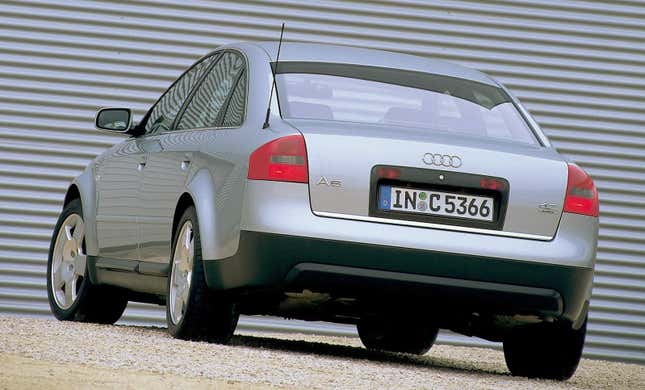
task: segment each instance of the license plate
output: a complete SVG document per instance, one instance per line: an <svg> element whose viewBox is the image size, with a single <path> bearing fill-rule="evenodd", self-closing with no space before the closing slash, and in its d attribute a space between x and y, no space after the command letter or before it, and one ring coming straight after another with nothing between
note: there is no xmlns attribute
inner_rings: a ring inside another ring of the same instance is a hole
<svg viewBox="0 0 645 390"><path fill-rule="evenodd" d="M379 209L382 210L419 214L435 215L442 216L464 218L485 221L493 221L494 211L494 199L490 197L476 196L430 190L422 190L384 185L379 187Z"/></svg>

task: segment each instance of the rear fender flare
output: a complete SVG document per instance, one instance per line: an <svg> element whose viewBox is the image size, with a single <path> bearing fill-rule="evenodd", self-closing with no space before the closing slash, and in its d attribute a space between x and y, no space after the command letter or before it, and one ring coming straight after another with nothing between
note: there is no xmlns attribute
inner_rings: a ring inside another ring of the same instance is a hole
<svg viewBox="0 0 645 390"><path fill-rule="evenodd" d="M226 217L221 214L227 213L222 209L227 206L218 197L217 189L211 174L207 168L202 168L194 174L187 184L187 190L193 200L198 218L202 255L202 259L211 260L221 259L233 256L237 251L239 243L239 222L228 221Z"/></svg>

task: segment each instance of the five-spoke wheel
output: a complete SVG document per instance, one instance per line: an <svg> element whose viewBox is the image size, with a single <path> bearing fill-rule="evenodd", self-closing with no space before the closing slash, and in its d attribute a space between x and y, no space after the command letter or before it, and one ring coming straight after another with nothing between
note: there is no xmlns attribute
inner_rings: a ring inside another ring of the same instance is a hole
<svg viewBox="0 0 645 390"><path fill-rule="evenodd" d="M168 279L167 312L167 321L170 334L180 339L203 340L225 343L229 341L233 334L239 316L236 309L236 305L227 297L210 290L207 285L201 254L201 245L197 215L194 207L190 207L184 211L175 231L172 252L172 262Z"/></svg>
<svg viewBox="0 0 645 390"><path fill-rule="evenodd" d="M52 268L51 266L52 291L54 298L59 307L63 309L69 309L77 298L80 286L84 277L86 266L86 256L83 247L83 243L85 231L83 219L79 214L74 213L68 216L64 221L60 230L59 228L54 247Z"/></svg>
<svg viewBox="0 0 645 390"><path fill-rule="evenodd" d="M191 221L186 221L181 228L177 241L177 243L173 258L169 291L169 309L172 321L175 323L179 323L183 316L187 307L192 276L194 252L194 246L193 227Z"/></svg>
<svg viewBox="0 0 645 390"><path fill-rule="evenodd" d="M87 322L108 323L114 323L119 319L127 304L127 299L122 291L112 287L92 284L87 275L87 258L85 240L85 225L80 200L76 199L66 205L58 220L54 230L50 247L47 274L47 287L49 303L53 313L59 320L71 320Z"/></svg>

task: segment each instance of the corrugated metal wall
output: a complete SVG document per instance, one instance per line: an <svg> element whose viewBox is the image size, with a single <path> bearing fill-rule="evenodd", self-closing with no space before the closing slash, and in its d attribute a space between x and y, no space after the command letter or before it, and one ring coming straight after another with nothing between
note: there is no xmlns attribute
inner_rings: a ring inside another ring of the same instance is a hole
<svg viewBox="0 0 645 390"><path fill-rule="evenodd" d="M601 233L586 355L645 363L645 3L639 0L554 2L547 0L487 1L485 5L476 1L373 0L304 2L296 0L238 2L124 1L118 3L67 1L1 1L0 6L0 312L47 315L45 264L50 235L68 183L94 156L118 140L92 130L94 109L103 105L131 106L141 115L177 75L198 57L222 43L239 40L276 39L281 21L287 21L286 40L328 42L412 53L455 61L488 72L508 85L530 109L560 151L577 161L595 177L601 196ZM132 304L126 319L131 322L160 324L163 316L158 308ZM304 324L245 319L246 326L299 327ZM348 327L317 327L330 332L352 332ZM444 340L455 342L477 342L444 334Z"/></svg>

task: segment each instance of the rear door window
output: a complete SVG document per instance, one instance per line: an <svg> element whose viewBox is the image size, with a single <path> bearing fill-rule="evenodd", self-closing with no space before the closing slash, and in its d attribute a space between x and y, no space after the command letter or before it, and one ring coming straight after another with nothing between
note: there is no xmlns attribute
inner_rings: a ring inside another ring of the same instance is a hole
<svg viewBox="0 0 645 390"><path fill-rule="evenodd" d="M231 94L241 76L243 76L245 63L243 58L240 54L233 52L226 52L222 56L212 68L209 73L191 98L186 107L177 126L177 129L192 129L213 127L217 127L221 126L222 121L225 116L226 109L233 98ZM235 114L231 113L228 120L233 120ZM239 94L235 98L239 100L240 98Z"/></svg>
<svg viewBox="0 0 645 390"><path fill-rule="evenodd" d="M240 76L234 91L228 103L224 116L222 124L223 127L236 127L242 125L244 118L246 102L246 91L247 87L246 78L246 72L242 72Z"/></svg>

